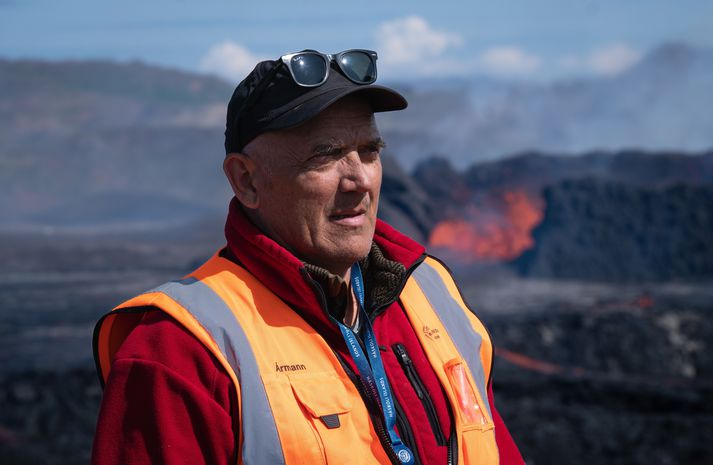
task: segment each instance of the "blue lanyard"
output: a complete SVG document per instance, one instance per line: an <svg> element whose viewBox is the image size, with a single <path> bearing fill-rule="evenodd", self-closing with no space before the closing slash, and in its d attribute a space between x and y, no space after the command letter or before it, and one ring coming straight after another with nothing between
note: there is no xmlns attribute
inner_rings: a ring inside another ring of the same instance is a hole
<svg viewBox="0 0 713 465"><path fill-rule="evenodd" d="M358 302L359 314L364 328L363 335L364 343L367 351L365 355L352 329L334 319L340 329L355 363L366 386L372 396L376 391L380 400L383 413L392 448L402 463L408 465L412 465L414 461L413 453L403 443L395 431L396 414L391 390L384 369L375 335L367 314L364 308L364 294L363 279L359 265L355 263L351 270L351 285Z"/></svg>

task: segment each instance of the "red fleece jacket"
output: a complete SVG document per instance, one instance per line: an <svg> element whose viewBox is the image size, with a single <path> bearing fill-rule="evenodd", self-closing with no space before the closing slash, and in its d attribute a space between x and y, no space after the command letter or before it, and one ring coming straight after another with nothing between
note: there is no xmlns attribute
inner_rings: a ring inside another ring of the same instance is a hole
<svg viewBox="0 0 713 465"><path fill-rule="evenodd" d="M91 464L206 464L219 465L236 463L237 402L233 385L224 369L193 335L162 311L148 308L140 324L127 338L117 353L105 389L98 421ZM232 256L303 316L329 342L349 365L353 363L338 329L329 320L317 300L313 290L302 274L303 263L251 225L233 200L226 228L228 247ZM405 347L414 363L416 371L430 395L444 436L450 435L450 418L445 396L432 369L402 308L395 301L373 321L374 330L381 346L389 348L398 343ZM422 465L441 465L446 463L446 447L438 444L425 410L392 350L383 350L382 356L386 372L395 395L411 428ZM421 257L424 248L379 221L374 240L388 259L399 261L407 268ZM494 405L491 389L490 399L501 465L524 465L519 452Z"/></svg>

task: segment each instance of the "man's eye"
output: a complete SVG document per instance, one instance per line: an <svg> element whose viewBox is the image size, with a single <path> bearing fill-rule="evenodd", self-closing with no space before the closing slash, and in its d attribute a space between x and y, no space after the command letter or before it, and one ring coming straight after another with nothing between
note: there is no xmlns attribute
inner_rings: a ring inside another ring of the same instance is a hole
<svg viewBox="0 0 713 465"><path fill-rule="evenodd" d="M326 166L341 157L341 152L340 148L335 150L321 151L313 154L305 163L305 166L309 169L313 169Z"/></svg>
<svg viewBox="0 0 713 465"><path fill-rule="evenodd" d="M341 156L341 152L342 153L340 149L334 149L336 150L332 150L318 153L313 156L312 159L316 161L325 161L336 158Z"/></svg>
<svg viewBox="0 0 713 465"><path fill-rule="evenodd" d="M369 146L365 147L362 151L362 154L365 155L374 157L379 155L382 149L383 148L379 145L371 145L373 146Z"/></svg>

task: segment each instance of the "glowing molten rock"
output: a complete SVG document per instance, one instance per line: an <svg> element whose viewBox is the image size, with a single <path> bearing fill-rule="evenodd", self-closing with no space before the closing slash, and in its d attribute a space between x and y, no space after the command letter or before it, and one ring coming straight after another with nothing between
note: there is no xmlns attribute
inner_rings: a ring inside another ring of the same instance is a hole
<svg viewBox="0 0 713 465"><path fill-rule="evenodd" d="M530 197L523 191L505 191L488 204L469 208L465 218L448 219L437 224L431 232L428 244L434 248L442 248L454 253L456 259L465 263L480 261L503 261L513 259L535 244L530 232L542 220L542 208L540 199Z"/></svg>

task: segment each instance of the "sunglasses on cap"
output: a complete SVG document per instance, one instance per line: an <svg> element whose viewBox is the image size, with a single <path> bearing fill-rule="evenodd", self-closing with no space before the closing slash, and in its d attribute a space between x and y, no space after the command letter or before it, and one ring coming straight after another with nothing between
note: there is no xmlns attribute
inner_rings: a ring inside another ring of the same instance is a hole
<svg viewBox="0 0 713 465"><path fill-rule="evenodd" d="M345 77L357 84L370 84L376 81L377 76L376 63L378 57L375 51L363 49L352 49L333 54L325 54L312 50L308 50L284 55L279 58L288 69L295 83L304 87L316 87L322 85L328 78L330 70L330 65L333 61Z"/></svg>
<svg viewBox="0 0 713 465"><path fill-rule="evenodd" d="M323 85L330 86L329 82L337 75L330 78L330 69L334 62L334 67L339 76L358 86L367 86L375 82L377 78L376 64L377 52L365 49L352 49L333 54L324 54L311 49L284 55L274 61L270 60L259 63L250 75L239 84L229 105L228 113L236 115L228 122L227 132L230 128L240 128L236 137L237 150L241 150L246 141L251 140L255 132L264 130L273 121L295 108L287 108L290 102L303 98L309 99L311 94L317 95L320 91L319 87ZM279 84L272 92L273 99L267 103L269 108L261 108L257 115L250 113L265 96L265 92L280 74ZM335 88L324 91L331 95L349 90L341 79L335 82ZM246 93L235 97L243 87ZM234 99L237 103L235 108L230 109ZM290 85L289 81L294 82L296 86ZM255 79L250 79L256 72Z"/></svg>

